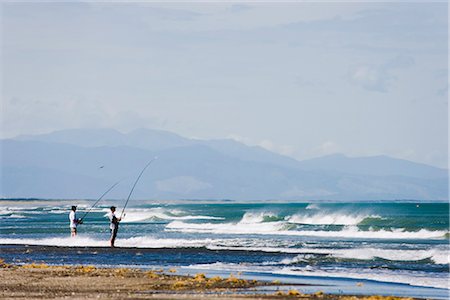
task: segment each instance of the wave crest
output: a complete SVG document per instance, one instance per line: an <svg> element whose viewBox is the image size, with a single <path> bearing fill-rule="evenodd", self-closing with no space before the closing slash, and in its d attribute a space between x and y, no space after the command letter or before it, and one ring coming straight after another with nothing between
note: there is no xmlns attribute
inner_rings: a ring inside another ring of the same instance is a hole
<svg viewBox="0 0 450 300"><path fill-rule="evenodd" d="M174 209L167 209L160 207L145 209L133 208L127 210L122 222L126 223L141 222L149 221L168 220L220 220L224 218L211 216L199 215L190 215L183 211L178 210Z"/></svg>
<svg viewBox="0 0 450 300"><path fill-rule="evenodd" d="M321 225L357 225L365 220L370 219L383 219L379 216L375 215L357 215L338 213L324 214L326 213L320 213L316 214L303 214L305 215L296 214L288 218L289 222L298 224Z"/></svg>

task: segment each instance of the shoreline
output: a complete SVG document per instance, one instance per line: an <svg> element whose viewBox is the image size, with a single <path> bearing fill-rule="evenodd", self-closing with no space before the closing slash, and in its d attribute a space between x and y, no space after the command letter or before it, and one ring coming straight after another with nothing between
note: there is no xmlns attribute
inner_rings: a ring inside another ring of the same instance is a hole
<svg viewBox="0 0 450 300"><path fill-rule="evenodd" d="M94 298L105 299L196 299L200 298L211 299L312 299L335 300L366 299L381 300L420 299L418 298L366 295L342 295L326 294L321 291L310 294L302 293L301 288L308 284L296 285L297 289L292 288L293 284L242 279L239 273L228 277L207 277L202 272L194 275L178 275L176 269L144 271L140 269L124 268L99 268L92 266L52 266L34 263L21 265L7 264L0 260L0 298L5 299L90 299ZM265 293L257 289L268 287L277 289L284 286L289 286L289 290L281 290L269 293Z"/></svg>
<svg viewBox="0 0 450 300"><path fill-rule="evenodd" d="M125 247L111 248L106 246L102 247L38 245L20 244L2 244L0 247L1 257L7 262L18 266L33 263L44 263L50 266L78 266L82 261L84 265L91 265L101 269L112 268L123 268L138 269L142 271L176 268L177 274L188 275L198 273L203 273L207 276L213 277L217 276L226 277L231 273L240 273L241 278L268 282L277 281L283 282L285 286L303 286L302 291L310 294L322 290L329 294L374 295L394 295L400 297L405 297L437 299L446 299L449 291L447 288L437 287L371 278L370 273L363 277L339 276L332 274L296 274L267 272L259 270L249 270L243 263L242 268L221 269L213 267L209 268L172 264L168 263L164 260L170 255L172 261L181 255L188 257L195 256L212 255L215 260L217 255L235 254L240 250L230 250L220 251L204 248L147 248ZM135 258L134 263L126 263L122 260L123 256ZM144 257L147 263L143 265L138 262ZM154 260L164 259L159 264ZM154 263L148 265L148 259Z"/></svg>

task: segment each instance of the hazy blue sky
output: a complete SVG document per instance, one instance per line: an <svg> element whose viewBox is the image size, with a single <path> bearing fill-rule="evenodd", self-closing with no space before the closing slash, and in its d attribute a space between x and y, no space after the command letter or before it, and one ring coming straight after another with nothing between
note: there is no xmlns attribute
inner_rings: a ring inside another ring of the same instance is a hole
<svg viewBox="0 0 450 300"><path fill-rule="evenodd" d="M1 137L10 137L20 134L42 133L66 128L99 127L115 128L124 132L141 127L169 130L188 137L205 138L233 138L251 145L260 145L268 149L302 159L338 152L353 156L379 155L384 154L443 167L447 167L448 119L448 3L378 3L374 2L292 3L134 3L71 2L67 3L2 3L2 100Z"/></svg>

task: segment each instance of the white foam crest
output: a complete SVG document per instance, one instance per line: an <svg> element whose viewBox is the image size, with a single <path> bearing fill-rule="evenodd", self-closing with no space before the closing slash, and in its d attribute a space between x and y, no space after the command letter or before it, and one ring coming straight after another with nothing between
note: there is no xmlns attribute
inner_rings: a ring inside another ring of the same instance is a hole
<svg viewBox="0 0 450 300"><path fill-rule="evenodd" d="M220 242L220 240L208 239L164 239L154 238L150 236L143 236L139 237L134 237L123 239L118 239L116 242L116 247L150 248L181 248L190 247L197 248ZM76 237L53 238L33 239L4 238L0 239L0 244L30 245L49 246L80 247L109 247L109 242L107 239L101 240L89 237L82 237L78 236Z"/></svg>
<svg viewBox="0 0 450 300"><path fill-rule="evenodd" d="M448 283L449 277L448 273L443 273L435 276L422 272L391 270L358 269L358 271L343 268L338 270L334 268L329 270L317 269L308 265L302 269L287 267L280 269L270 265L257 266L253 265L227 263L215 262L217 263L192 265L183 268L189 269L210 270L217 270L229 272L257 272L271 274L307 276L329 277L355 279L374 280L374 281L410 284L416 286L422 286L448 289Z"/></svg>
<svg viewBox="0 0 450 300"><path fill-rule="evenodd" d="M56 246L79 247L104 247L110 245L108 240L103 241L87 237L82 237L76 236L78 237L52 238L35 239L27 238L22 239L16 238L0 238L0 244L30 245L51 246Z"/></svg>
<svg viewBox="0 0 450 300"><path fill-rule="evenodd" d="M19 214L11 214L8 218L20 219L27 218L26 216Z"/></svg>
<svg viewBox="0 0 450 300"><path fill-rule="evenodd" d="M26 216L19 214L17 214L9 212L7 213L1 214L0 212L0 219L22 219L27 218Z"/></svg>
<svg viewBox="0 0 450 300"><path fill-rule="evenodd" d="M158 238L151 236L138 236L124 239L120 238L116 241L116 245L120 247L153 248L168 248L191 247L204 247L213 250L238 250L259 251L276 252L280 252L280 248L264 248L268 245L274 245L277 241L268 241L243 238L221 239L213 239L209 238L201 239L182 239ZM99 240L92 237L78 235L74 238L68 237L33 239L27 238L0 238L0 244L38 245L46 246L95 247L109 246L108 242L104 240ZM288 248L285 252L289 252ZM252 245L253 247L245 246Z"/></svg>
<svg viewBox="0 0 450 300"><path fill-rule="evenodd" d="M122 247L150 248L187 248L185 247L194 248L207 247L205 246L218 242L213 239L163 239L147 237L134 237L126 239L118 240L117 246Z"/></svg>
<svg viewBox="0 0 450 300"><path fill-rule="evenodd" d="M426 259L431 259L437 264L448 264L450 263L448 250L440 249L414 250L387 249L375 248L362 248L340 249L324 249L312 248L314 249L302 248L296 253L313 254L317 254L330 255L334 257L347 259L368 260L379 258L394 261L418 261ZM280 262L282 264L294 264L305 260L305 255L300 255L293 258L285 259Z"/></svg>
<svg viewBox="0 0 450 300"><path fill-rule="evenodd" d="M305 209L310 210L316 210L320 209L319 205L317 204L308 204Z"/></svg>
<svg viewBox="0 0 450 300"><path fill-rule="evenodd" d="M5 206L1 206L0 209L0 211L5 211L3 210L10 211L26 211L38 209L40 207L17 207Z"/></svg>
<svg viewBox="0 0 450 300"><path fill-rule="evenodd" d="M369 218L381 218L380 216L374 215L356 215L341 213L331 213L327 214L323 213L319 213L317 214L308 214L304 215L296 214L288 218L288 221L291 223L301 224L322 225L356 225L363 221L364 219Z"/></svg>
<svg viewBox="0 0 450 300"><path fill-rule="evenodd" d="M283 221L264 222L265 218L268 217L279 218L276 214L269 212L246 212L240 221L236 223L203 223L199 224L195 223L188 223L180 221L173 221L166 226L167 230L187 232L199 232L206 233L227 234L231 233L242 234L253 234L255 233L268 234L282 230L287 223Z"/></svg>
<svg viewBox="0 0 450 300"><path fill-rule="evenodd" d="M251 223L221 223L217 224L209 223L196 224L179 221L173 221L166 226L166 230L171 231L194 233L233 234L264 234L277 235L296 236L338 238L384 239L444 239L445 231L431 231L424 229L414 232L401 229L395 229L391 231L385 230L370 230L364 231L360 230L355 226L345 226L342 230L338 231L302 230L298 231L294 230L285 230L286 222L279 221L277 222Z"/></svg>
<svg viewBox="0 0 450 300"><path fill-rule="evenodd" d="M213 220L217 219L218 220L223 219L223 218L211 216L199 215L188 215L184 212L179 210L171 210L159 207L155 208L143 209L134 208L130 208L125 212L125 216L121 222L128 223L159 220ZM104 211L110 212L106 208ZM104 215L107 216L107 214Z"/></svg>
<svg viewBox="0 0 450 300"><path fill-rule="evenodd" d="M57 209L53 209L48 211L45 213L60 214L69 214L70 212L71 211L66 209L64 210ZM79 214L83 212L79 210L78 211L77 209L77 214Z"/></svg>
<svg viewBox="0 0 450 300"><path fill-rule="evenodd" d="M6 217L2 217L5 218L11 217L14 218L14 216L18 216L20 214L37 214L41 212L33 211L38 208L36 207L0 207L0 216L4 216ZM21 215L24 219L26 217L22 215ZM6 216L4 215L12 215L10 216Z"/></svg>
<svg viewBox="0 0 450 300"><path fill-rule="evenodd" d="M78 209L80 208L87 209L91 207L91 205L87 204L80 204L76 205Z"/></svg>
<svg viewBox="0 0 450 300"><path fill-rule="evenodd" d="M344 258L367 260L378 258L394 261L418 261L426 259L430 259L439 264L449 264L449 252L444 250L438 250L434 249L426 250L408 250L390 249L368 248L363 248L361 249L344 249L346 250L338 249L332 251L333 256Z"/></svg>
<svg viewBox="0 0 450 300"><path fill-rule="evenodd" d="M304 251L299 248L295 248L275 247L268 247L264 245L260 246L254 246L252 247L236 245L232 246L214 245L210 245L206 247L211 250L222 250L243 251L259 251L263 252L280 253L293 253L291 254L303 253Z"/></svg>
<svg viewBox="0 0 450 300"><path fill-rule="evenodd" d="M448 289L448 284L449 278L448 273L442 273L435 277L427 273L410 271L406 272L399 271L379 270L375 271L372 269L360 269L357 271L347 269L335 270L317 270L307 266L304 270L298 269L284 268L281 270L276 270L272 273L278 274L293 275L316 276L324 277L345 278L371 280L385 282L408 284L416 286L432 287L437 288L443 288Z"/></svg>
<svg viewBox="0 0 450 300"><path fill-rule="evenodd" d="M285 222L275 222L253 223L221 223L217 224L209 223L196 224L192 223L188 223L180 221L173 221L166 226L166 230L172 231L205 233L224 234L273 234L279 232L285 224Z"/></svg>
<svg viewBox="0 0 450 300"><path fill-rule="evenodd" d="M393 249L371 248L328 249L318 248L297 248L275 247L268 247L265 245L249 247L236 244L232 246L214 245L207 246L208 249L213 250L255 251L281 253L300 254L293 258L286 258L279 262L271 262L267 264L294 264L303 261L308 258L312 258L308 255L317 254L328 255L339 258L363 260L369 260L377 258L394 261L418 261L426 259L430 259L437 264L450 264L450 251L446 249L435 248L423 250L407 250Z"/></svg>
<svg viewBox="0 0 450 300"><path fill-rule="evenodd" d="M448 232L444 231L431 231L424 229L419 230L414 232L410 231L406 231L402 229L395 229L391 231L385 230L373 230L363 231L354 226L349 226L344 228L340 231L289 231L283 233L290 235L310 236L325 237L353 238L370 239L444 239L444 235Z"/></svg>
<svg viewBox="0 0 450 300"><path fill-rule="evenodd" d="M279 217L275 214L271 212L246 212L239 223L242 224L251 224L264 222L265 217L271 217L275 218Z"/></svg>
<svg viewBox="0 0 450 300"><path fill-rule="evenodd" d="M11 211L6 210L4 209L0 209L0 216L8 215L11 214Z"/></svg>

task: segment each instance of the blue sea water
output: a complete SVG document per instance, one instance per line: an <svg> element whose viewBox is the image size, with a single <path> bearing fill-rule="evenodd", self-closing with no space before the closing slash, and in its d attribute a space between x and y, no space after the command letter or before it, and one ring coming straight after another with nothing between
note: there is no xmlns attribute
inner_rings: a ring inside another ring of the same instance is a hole
<svg viewBox="0 0 450 300"><path fill-rule="evenodd" d="M131 201L120 227L115 249L108 249L109 226L106 214L111 203L117 206L120 214L122 202L105 200L101 205L93 208L79 227L79 235L75 238L70 237L68 215L71 205L78 205L77 217L82 217L91 207L93 201L81 200L18 201L4 200L0 202L0 257L8 262L23 263L30 261L44 262L50 264L90 264L100 266L131 266L143 268L176 268L183 273L205 272L211 274L224 274L242 272L243 276L268 280L280 279L292 283L318 283L336 287L336 282L342 281L339 289L330 290L356 293L361 281L365 284L364 294L371 285L375 293L380 293L380 284L389 286L386 293L442 299L448 297L449 263L449 203L395 203L389 202L361 203L254 203L214 202L154 203L150 201ZM347 284L353 289L344 289Z"/></svg>

